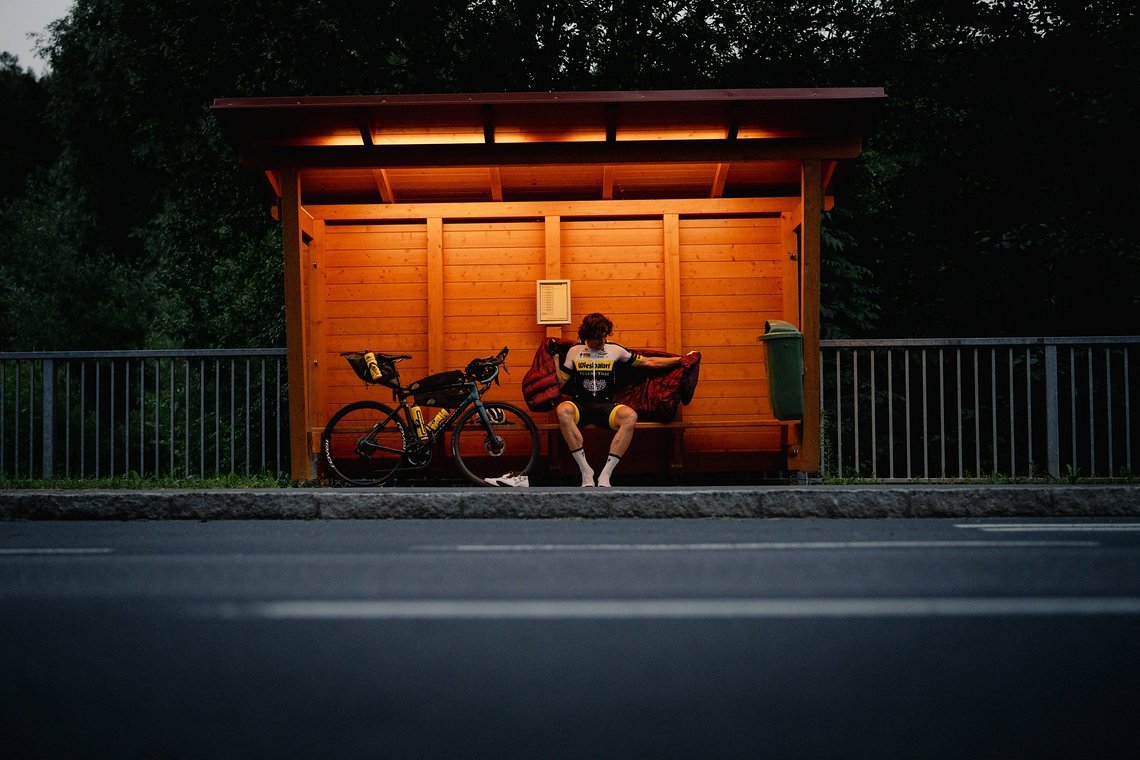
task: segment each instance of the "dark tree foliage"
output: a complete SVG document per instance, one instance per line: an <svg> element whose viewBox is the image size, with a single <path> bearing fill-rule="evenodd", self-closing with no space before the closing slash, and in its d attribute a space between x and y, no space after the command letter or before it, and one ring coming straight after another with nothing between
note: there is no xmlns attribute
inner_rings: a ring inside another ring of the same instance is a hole
<svg viewBox="0 0 1140 760"><path fill-rule="evenodd" d="M3 109L0 121L0 203L12 198L21 192L28 178L36 169L49 165L55 158L58 148L46 117L48 101L46 88L30 69L21 69L18 58L7 52L0 52L0 100Z"/></svg>
<svg viewBox="0 0 1140 760"><path fill-rule="evenodd" d="M827 337L1130 333L1137 326L1140 254L1128 211L1137 194L1135 156L1127 149L1136 130L1136 14L1128 1L978 0L949 3L939 0L656 0L435 0L77 0L70 14L52 27L45 43L52 73L38 81L9 56L0 59L5 101L0 221L9 235L0 255L0 348L281 345L284 325L279 227L269 217L261 179L239 168L207 108L215 97L533 90L643 89L883 85L890 96L881 121L865 143L865 155L839 173L838 207L823 219L823 329Z"/></svg>
<svg viewBox="0 0 1140 760"><path fill-rule="evenodd" d="M860 80L884 83L891 98L881 125L868 140L865 157L857 163L846 204L851 212L848 225L863 264L873 272L882 311L875 334L908 336L975 335L1135 334L1140 288L1140 247L1126 210L1137 196L1135 157L1122 148L1138 126L1136 104L1129 94L1140 74L1133 50L1138 29L1131 3L976 2L972 4L917 1L890 4L892 12L866 30L855 69Z"/></svg>

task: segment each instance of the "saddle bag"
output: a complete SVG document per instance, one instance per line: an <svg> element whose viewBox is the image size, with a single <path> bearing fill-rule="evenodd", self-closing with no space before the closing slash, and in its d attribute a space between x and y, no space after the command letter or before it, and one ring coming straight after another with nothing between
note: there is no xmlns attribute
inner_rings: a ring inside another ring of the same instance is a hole
<svg viewBox="0 0 1140 760"><path fill-rule="evenodd" d="M400 387L400 379L398 370L395 363L376 354L375 360L381 374L379 379L373 378L365 358L365 353L355 352L349 352L342 354L359 378L368 384L380 384L394 389Z"/></svg>

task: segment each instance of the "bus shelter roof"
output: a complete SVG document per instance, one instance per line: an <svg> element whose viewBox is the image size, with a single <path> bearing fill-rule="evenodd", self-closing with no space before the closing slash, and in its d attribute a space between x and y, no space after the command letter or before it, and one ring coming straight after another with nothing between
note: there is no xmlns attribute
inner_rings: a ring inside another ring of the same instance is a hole
<svg viewBox="0 0 1140 760"><path fill-rule="evenodd" d="M278 171L292 167L300 172L303 202L320 204L719 197L799 194L801 160L810 157L832 162L859 156L863 136L873 127L886 96L882 87L848 88L501 93L247 98L218 98L211 109L245 166L266 172L272 182Z"/></svg>

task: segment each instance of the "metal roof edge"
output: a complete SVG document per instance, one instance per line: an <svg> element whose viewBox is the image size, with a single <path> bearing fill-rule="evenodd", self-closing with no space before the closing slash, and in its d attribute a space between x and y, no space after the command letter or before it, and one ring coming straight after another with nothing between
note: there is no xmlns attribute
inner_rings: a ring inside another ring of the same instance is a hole
<svg viewBox="0 0 1140 760"><path fill-rule="evenodd" d="M362 96L320 96L216 98L211 106L213 110L276 108L345 108L394 106L518 105L655 103L752 101L756 102L869 101L886 99L884 87L834 87L830 88L795 88L667 90L475 93L402 94Z"/></svg>

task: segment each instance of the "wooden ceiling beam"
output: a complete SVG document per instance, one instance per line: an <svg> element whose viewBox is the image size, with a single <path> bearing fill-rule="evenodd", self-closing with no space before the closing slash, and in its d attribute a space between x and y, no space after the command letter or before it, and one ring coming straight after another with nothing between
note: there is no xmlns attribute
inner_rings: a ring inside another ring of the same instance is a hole
<svg viewBox="0 0 1140 760"><path fill-rule="evenodd" d="M499 167L489 167L489 175L492 201L499 202L503 201L501 174Z"/></svg>
<svg viewBox="0 0 1140 760"><path fill-rule="evenodd" d="M614 173L614 167L611 165L605 165L603 168L603 183L601 196L603 200L611 200L613 197Z"/></svg>
<svg viewBox="0 0 1140 760"><path fill-rule="evenodd" d="M384 203L390 204L395 202L394 194L389 177L385 169L373 169L372 172L373 177L376 182Z"/></svg>
<svg viewBox="0 0 1140 760"><path fill-rule="evenodd" d="M358 128L361 135L362 144L366 146L370 146L374 145L373 134L373 122L368 112L364 109L356 109L356 119Z"/></svg>
<svg viewBox="0 0 1140 760"><path fill-rule="evenodd" d="M825 161L823 165L822 186L825 192L829 188L835 172L838 166L838 162L834 161Z"/></svg>
<svg viewBox="0 0 1140 760"><path fill-rule="evenodd" d="M616 142L617 126L617 105L614 103L607 103L605 111L605 119L606 143L612 143Z"/></svg>
<svg viewBox="0 0 1140 760"><path fill-rule="evenodd" d="M245 148L239 155L244 166L257 169L303 168L425 167L479 167L494 166L659 163L729 163L739 161L857 158L861 152L861 138L857 136L780 138L748 140L666 140L603 142L341 146L267 146Z"/></svg>
<svg viewBox="0 0 1140 760"><path fill-rule="evenodd" d="M726 139L730 141L734 141L738 138L741 116L741 107L739 102L732 102L727 110Z"/></svg>
<svg viewBox="0 0 1140 760"><path fill-rule="evenodd" d="M484 144L495 144L495 138L496 120L493 105L484 104L481 108L483 126Z"/></svg>
<svg viewBox="0 0 1140 760"><path fill-rule="evenodd" d="M283 195L281 184L276 172L272 170L266 170L264 173L274 192L277 198L281 198Z"/></svg>
<svg viewBox="0 0 1140 760"><path fill-rule="evenodd" d="M710 198L718 198L723 196L725 186L730 164L726 163L717 163L710 193Z"/></svg>

